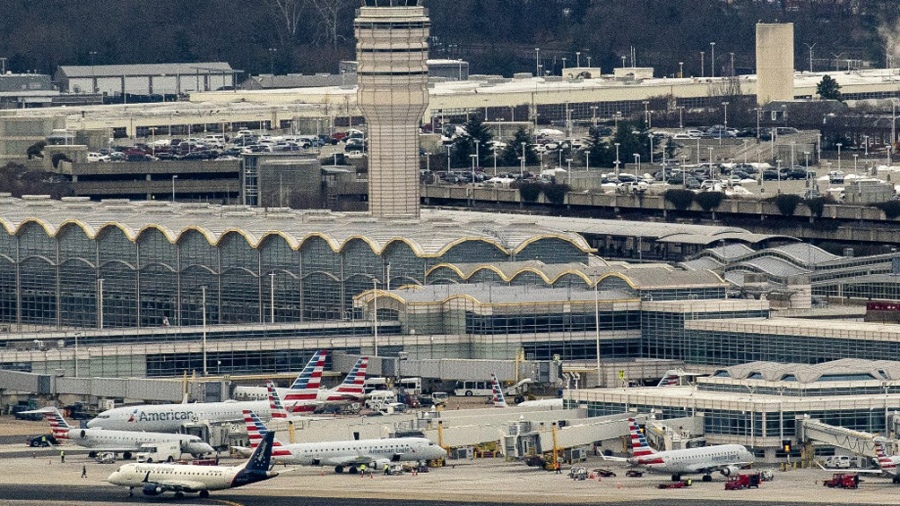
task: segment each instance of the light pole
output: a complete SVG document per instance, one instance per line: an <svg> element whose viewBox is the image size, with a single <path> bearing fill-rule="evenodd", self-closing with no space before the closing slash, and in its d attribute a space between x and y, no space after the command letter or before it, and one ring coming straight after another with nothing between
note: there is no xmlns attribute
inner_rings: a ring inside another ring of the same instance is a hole
<svg viewBox="0 0 900 506"><path fill-rule="evenodd" d="M270 323L275 323L275 307L274 303L275 293L275 272L269 272L270 282Z"/></svg>
<svg viewBox="0 0 900 506"><path fill-rule="evenodd" d="M701 63L701 77L705 77L705 53L704 51L700 51Z"/></svg>
<svg viewBox="0 0 900 506"><path fill-rule="evenodd" d="M730 70L731 77L735 77L734 58L734 54L735 53L731 52L729 53L730 57Z"/></svg>
<svg viewBox="0 0 900 506"><path fill-rule="evenodd" d="M578 51L576 53L576 68L580 68L580 57L581 53L582 52Z"/></svg>
<svg viewBox="0 0 900 506"><path fill-rule="evenodd" d="M809 158L810 152L808 151L804 151L805 158L806 178L806 186L808 187L812 186L810 184L809 161Z"/></svg>
<svg viewBox="0 0 900 506"><path fill-rule="evenodd" d="M274 64L275 54L278 50L275 48L269 48L268 51L270 55L270 73L273 77L274 75Z"/></svg>
<svg viewBox="0 0 900 506"><path fill-rule="evenodd" d="M172 201L174 204L175 200L175 181L178 177L178 175L173 175L171 179L172 181Z"/></svg>
<svg viewBox="0 0 900 506"><path fill-rule="evenodd" d="M713 147L708 147L708 161L710 169L710 178L714 178L713 157Z"/></svg>
<svg viewBox="0 0 900 506"><path fill-rule="evenodd" d="M98 91L97 81L95 73L95 66L94 59L97 54L97 51L91 51L89 52L91 63L91 72L92 88L91 93L97 93Z"/></svg>
<svg viewBox="0 0 900 506"><path fill-rule="evenodd" d="M838 171L841 171L841 151L842 143L836 143L838 158Z"/></svg>
<svg viewBox="0 0 900 506"><path fill-rule="evenodd" d="M492 153L494 165L494 170L493 174L495 178L497 175L497 148L496 144L492 146Z"/></svg>
<svg viewBox="0 0 900 506"><path fill-rule="evenodd" d="M714 51L716 42L712 42L710 43L711 49L711 77L715 78L715 53Z"/></svg>
<svg viewBox="0 0 900 506"><path fill-rule="evenodd" d="M646 128L650 129L649 124L649 111L648 107L649 105L649 101L645 100L641 103L643 103L645 111L644 119Z"/></svg>
<svg viewBox="0 0 900 506"><path fill-rule="evenodd" d="M591 68L591 56L586 56L587 62L587 67L590 68Z"/></svg>
<svg viewBox="0 0 900 506"><path fill-rule="evenodd" d="M599 316L599 288L598 290L599 281L595 280L594 290L595 306L595 333L596 355L597 377L598 375L597 384L598 388L602 385L601 366L600 341Z"/></svg>
<svg viewBox="0 0 900 506"><path fill-rule="evenodd" d="M523 141L522 143L521 141L522 151L521 163L520 172L520 180L524 179L524 175L526 160L526 145L527 143Z"/></svg>
<svg viewBox="0 0 900 506"><path fill-rule="evenodd" d="M727 108L730 102L726 101L725 102L721 102L724 108L724 126L727 130L728 123Z"/></svg>
<svg viewBox="0 0 900 506"><path fill-rule="evenodd" d="M615 174L617 178L619 174L619 170L620 160L619 153L620 143L618 143L618 142L614 144L616 149L615 170Z"/></svg>
<svg viewBox="0 0 900 506"><path fill-rule="evenodd" d="M858 156L860 156L856 153L853 154L854 162L854 173L855 175L859 173L857 171L858 169L857 163L858 159Z"/></svg>
<svg viewBox="0 0 900 506"><path fill-rule="evenodd" d="M566 159L567 165L567 184L571 186L571 166L572 158L568 158Z"/></svg>
<svg viewBox="0 0 900 506"><path fill-rule="evenodd" d="M201 289L202 319L202 349L203 371L204 376L208 375L207 364L207 327L206 304L206 292L207 286L202 284Z"/></svg>
<svg viewBox="0 0 900 506"><path fill-rule="evenodd" d="M562 70L561 75L563 74L566 68L566 63L567 59L566 57L562 57L561 59L562 63Z"/></svg>
<svg viewBox="0 0 900 506"><path fill-rule="evenodd" d="M807 47L809 51L809 72L813 72L813 49L817 43L810 44L806 43L803 44L807 46Z"/></svg>
<svg viewBox="0 0 900 506"><path fill-rule="evenodd" d="M635 170L635 178L639 177L640 169L641 171L640 160L640 154L636 153L633 154L635 161L636 165Z"/></svg>
<svg viewBox="0 0 900 506"><path fill-rule="evenodd" d="M597 114L598 106L595 105L590 107L592 111L592 123L593 127L597 128L598 119Z"/></svg>
<svg viewBox="0 0 900 506"><path fill-rule="evenodd" d="M373 338L374 356L378 357L378 325L377 302L377 285L378 281L376 277L372 279L373 287Z"/></svg>
<svg viewBox="0 0 900 506"><path fill-rule="evenodd" d="M679 128L683 128L683 114L684 106L678 106L677 108L679 111Z"/></svg>
<svg viewBox="0 0 900 506"><path fill-rule="evenodd" d="M475 182L475 168L477 156L476 154L471 154L469 155L472 161L471 166L471 183L473 188L474 188ZM474 194L472 197L474 202Z"/></svg>
<svg viewBox="0 0 900 506"><path fill-rule="evenodd" d="M683 66L684 62L680 60L679 65L679 78L683 78L684 77L683 70Z"/></svg>
<svg viewBox="0 0 900 506"><path fill-rule="evenodd" d="M103 304L104 290L104 279L100 277L97 281L98 287L97 305L98 315L98 328L102 330L104 327L104 308Z"/></svg>
<svg viewBox="0 0 900 506"><path fill-rule="evenodd" d="M451 145L447 145L447 173L449 174L451 170Z"/></svg>
<svg viewBox="0 0 900 506"><path fill-rule="evenodd" d="M897 141L896 132L896 119L897 99L892 99L892 115L891 134L891 138L890 142L888 146L888 165L890 166L892 162L891 151L894 145Z"/></svg>
<svg viewBox="0 0 900 506"><path fill-rule="evenodd" d="M541 68L539 55L540 53L540 48L535 48L536 56L536 77L541 75L540 66Z"/></svg>
<svg viewBox="0 0 900 506"><path fill-rule="evenodd" d="M81 334L79 331L74 334L74 374L76 378L79 377L79 371L78 350L79 343L78 339Z"/></svg>

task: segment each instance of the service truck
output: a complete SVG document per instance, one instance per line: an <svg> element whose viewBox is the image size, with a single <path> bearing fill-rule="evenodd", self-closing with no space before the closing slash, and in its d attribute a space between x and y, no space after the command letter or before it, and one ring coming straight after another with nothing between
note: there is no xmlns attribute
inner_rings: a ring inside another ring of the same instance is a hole
<svg viewBox="0 0 900 506"><path fill-rule="evenodd" d="M180 442L176 441L172 442L148 443L140 446L136 454L136 458L139 463L173 462L181 458L182 451Z"/></svg>

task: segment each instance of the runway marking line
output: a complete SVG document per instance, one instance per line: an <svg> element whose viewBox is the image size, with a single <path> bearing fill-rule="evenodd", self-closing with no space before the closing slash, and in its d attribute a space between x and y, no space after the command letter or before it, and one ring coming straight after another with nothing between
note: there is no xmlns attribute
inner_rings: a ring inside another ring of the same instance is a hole
<svg viewBox="0 0 900 506"><path fill-rule="evenodd" d="M244 506L243 504L231 501L229 501L221 499L202 499L205 501L215 504L223 504L227 506Z"/></svg>

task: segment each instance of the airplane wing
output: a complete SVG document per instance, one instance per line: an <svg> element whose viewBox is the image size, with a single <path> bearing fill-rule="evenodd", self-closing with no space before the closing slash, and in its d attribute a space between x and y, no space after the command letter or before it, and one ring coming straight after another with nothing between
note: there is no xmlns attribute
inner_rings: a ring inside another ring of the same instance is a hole
<svg viewBox="0 0 900 506"><path fill-rule="evenodd" d="M830 468L823 466L820 462L816 461L816 465L825 471L834 473L838 473L842 472L847 473L849 472L861 474L866 474L883 475L889 477L894 475L884 470L880 469L860 469L856 468L852 469L846 468L841 469L839 468Z"/></svg>
<svg viewBox="0 0 900 506"><path fill-rule="evenodd" d="M235 450L238 453L243 456L248 456L252 454L253 450L252 448L239 446L232 446L231 448Z"/></svg>
<svg viewBox="0 0 900 506"><path fill-rule="evenodd" d="M601 454L601 456L602 460L606 460L616 462L627 462L629 458L621 457L609 456Z"/></svg>

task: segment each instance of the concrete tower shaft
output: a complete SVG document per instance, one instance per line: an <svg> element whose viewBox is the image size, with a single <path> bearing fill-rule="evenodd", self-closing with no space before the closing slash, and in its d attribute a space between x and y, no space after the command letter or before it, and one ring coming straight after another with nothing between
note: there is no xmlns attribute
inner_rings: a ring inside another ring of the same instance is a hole
<svg viewBox="0 0 900 506"><path fill-rule="evenodd" d="M427 60L430 23L426 9L413 0L365 0L355 19L355 33L357 40L358 82L358 105L367 121L369 145L369 210L373 216L419 218L419 150L418 127L429 101Z"/></svg>

